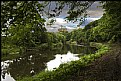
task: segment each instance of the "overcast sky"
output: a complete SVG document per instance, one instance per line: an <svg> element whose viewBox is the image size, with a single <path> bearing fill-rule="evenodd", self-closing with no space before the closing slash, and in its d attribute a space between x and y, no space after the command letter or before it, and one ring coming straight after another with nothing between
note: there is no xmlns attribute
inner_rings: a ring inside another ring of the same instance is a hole
<svg viewBox="0 0 121 81"><path fill-rule="evenodd" d="M67 14L66 15L67 10L62 10L64 11L60 14L61 15L55 18L56 20L56 22L50 27L51 26L46 26L47 31L52 32L57 32L58 30L61 26L61 25L66 27L68 31L72 31L74 28L75 30L78 24L77 22L75 23L68 23L64 20L64 16L65 18ZM100 1L96 1L96 3L95 1L87 11L88 16L87 17L85 21L80 27L81 28L82 28L90 22L98 19L102 17L103 13L103 9L100 7L97 6L101 6L99 2Z"/></svg>

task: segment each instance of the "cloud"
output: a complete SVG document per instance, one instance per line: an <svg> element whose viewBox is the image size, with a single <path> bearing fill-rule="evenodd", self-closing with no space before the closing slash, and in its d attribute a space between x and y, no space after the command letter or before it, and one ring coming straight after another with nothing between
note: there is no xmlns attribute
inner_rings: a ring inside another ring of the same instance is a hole
<svg viewBox="0 0 121 81"><path fill-rule="evenodd" d="M78 22L74 23L69 22L68 24L64 19L64 17L68 16L67 15L67 11L69 10L65 9L64 9L62 13L60 14L61 15L55 18L56 20L56 21L53 25L49 26L46 25L47 30L50 32L57 32L58 30L61 26L61 25L67 28L68 31L72 31L72 30L77 28ZM98 19L102 17L103 13L103 9L101 7L97 7L102 5L98 2L100 1L95 1L87 10L88 17L86 18L85 22L83 22L81 26L80 27L80 28L84 28L84 26L93 21ZM49 18L48 20L50 20Z"/></svg>
<svg viewBox="0 0 121 81"><path fill-rule="evenodd" d="M62 18L61 18L51 18L47 20L46 23L46 24L50 22L52 19L56 20L57 21L53 24L56 25L60 25L68 23Z"/></svg>
<svg viewBox="0 0 121 81"><path fill-rule="evenodd" d="M86 18L87 20L92 21L100 19L101 18Z"/></svg>
<svg viewBox="0 0 121 81"><path fill-rule="evenodd" d="M67 29L76 29L76 27L72 27L66 26Z"/></svg>
<svg viewBox="0 0 121 81"><path fill-rule="evenodd" d="M47 26L46 24L46 28L48 32L57 32L60 27L61 29L61 26L66 27L68 31L71 31L77 28L78 23L68 23L62 18L56 18L55 17L56 21L53 25L50 26L50 25ZM84 28L84 26L91 22L99 19L100 18L86 18L85 20L80 27L80 28Z"/></svg>
<svg viewBox="0 0 121 81"><path fill-rule="evenodd" d="M102 7L99 7L102 5L98 2L100 1L95 1L87 10L88 17L89 16L94 18L101 17L103 15L103 11Z"/></svg>
<svg viewBox="0 0 121 81"><path fill-rule="evenodd" d="M47 28L47 31L50 32L58 32L58 28Z"/></svg>
<svg viewBox="0 0 121 81"><path fill-rule="evenodd" d="M99 3L101 1L95 1L87 10L87 12L88 16L93 17L101 17L99 16L103 15L103 11L102 7L98 7L102 5ZM63 18L67 16L68 15L67 12L69 9L67 5L65 5L64 9L63 9L61 14L57 17L62 18ZM56 4L55 1L52 1L51 3L50 10L51 10L54 9ZM49 8L49 4L47 7L46 6L44 10L47 10L48 12ZM50 11L50 12L51 12L52 11Z"/></svg>
<svg viewBox="0 0 121 81"><path fill-rule="evenodd" d="M66 24L67 22L62 18L56 18L56 20L55 24Z"/></svg>
<svg viewBox="0 0 121 81"><path fill-rule="evenodd" d="M93 21L100 19L101 18L86 18L84 22L83 21L82 26L84 26Z"/></svg>
<svg viewBox="0 0 121 81"><path fill-rule="evenodd" d="M67 28L68 31L72 31L74 28L75 30L76 24L71 23L67 23L64 18L54 18L56 21L54 24L50 26L51 25L46 25L46 28L48 32L57 32L59 28L61 28L62 25L64 27ZM51 20L49 18L49 20L47 22ZM52 18L51 17L51 19L52 19Z"/></svg>

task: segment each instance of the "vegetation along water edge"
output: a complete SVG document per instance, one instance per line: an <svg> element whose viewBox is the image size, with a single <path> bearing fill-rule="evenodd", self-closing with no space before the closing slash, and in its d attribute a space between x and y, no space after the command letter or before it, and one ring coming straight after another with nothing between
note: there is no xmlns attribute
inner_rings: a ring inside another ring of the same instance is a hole
<svg viewBox="0 0 121 81"><path fill-rule="evenodd" d="M91 42L90 45L97 48L98 49L95 54L83 55L85 56L80 57L80 59L76 61L72 61L67 63L62 64L56 69L52 71L45 71L41 72L38 74L32 77L25 77L21 79L19 77L17 81L65 81L69 79L70 77L71 79L73 75L78 75L81 69L82 70L87 66L98 58L102 56L104 53L105 55L105 52L109 51L110 48L109 47L107 44L97 43Z"/></svg>

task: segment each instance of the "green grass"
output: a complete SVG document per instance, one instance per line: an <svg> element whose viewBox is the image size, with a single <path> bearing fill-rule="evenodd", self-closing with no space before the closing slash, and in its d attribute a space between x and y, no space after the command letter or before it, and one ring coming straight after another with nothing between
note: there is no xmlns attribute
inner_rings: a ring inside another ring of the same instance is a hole
<svg viewBox="0 0 121 81"><path fill-rule="evenodd" d="M41 72L33 77L34 78L28 77L26 77L22 79L16 81L65 81L70 78L74 75L78 75L79 71L81 70L86 66L92 62L96 59L100 57L106 52L110 49L109 48L107 45L104 45L100 43L93 43L92 45L97 47L98 49L95 54L91 54L80 57L80 59L76 61L72 61L67 63L61 64L56 70L50 71L44 72L46 71Z"/></svg>

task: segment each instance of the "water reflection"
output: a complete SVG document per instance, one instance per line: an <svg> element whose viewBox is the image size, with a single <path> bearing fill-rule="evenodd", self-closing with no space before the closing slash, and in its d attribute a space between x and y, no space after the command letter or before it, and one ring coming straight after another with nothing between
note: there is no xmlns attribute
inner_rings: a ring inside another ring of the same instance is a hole
<svg viewBox="0 0 121 81"><path fill-rule="evenodd" d="M9 72L7 75L7 72L4 76L4 77L5 78L1 77L1 81L16 81L14 79L10 74Z"/></svg>
<svg viewBox="0 0 121 81"><path fill-rule="evenodd" d="M10 74L9 70L10 68L9 67L10 63L14 62L13 61L7 60L8 61L1 62L1 81L15 81L11 75Z"/></svg>
<svg viewBox="0 0 121 81"><path fill-rule="evenodd" d="M30 72L31 72L31 71L33 67L34 73L35 74L36 74L43 70L45 70L46 67L49 71L50 70L59 66L61 63L73 60L78 60L80 55L81 57L84 54L94 53L96 49L94 48L78 46L66 45L61 48L58 48L54 50L38 51L28 51L25 55L25 56L11 60L9 60L1 62L1 80L4 81L15 81L17 78L18 77L32 76Z"/></svg>
<svg viewBox="0 0 121 81"><path fill-rule="evenodd" d="M74 54L69 51L68 50L67 54L62 54L64 55L59 54L55 55L55 59L48 62L47 63L47 69L45 70L52 70L58 67L59 67L60 64L72 61L79 60L79 57L77 55L79 54Z"/></svg>

